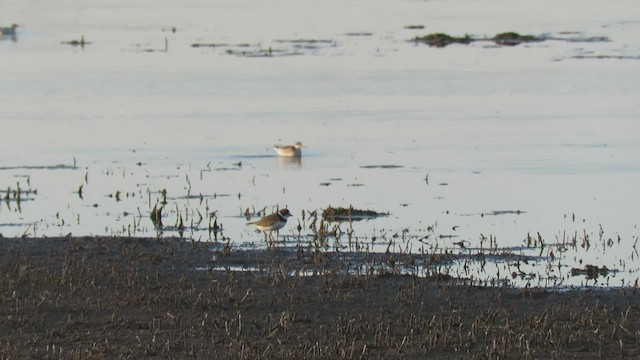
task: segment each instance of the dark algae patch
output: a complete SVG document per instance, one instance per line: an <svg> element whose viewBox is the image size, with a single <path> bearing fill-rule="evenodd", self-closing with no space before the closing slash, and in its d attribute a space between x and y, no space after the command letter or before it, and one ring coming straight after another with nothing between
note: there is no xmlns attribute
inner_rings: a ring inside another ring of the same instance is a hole
<svg viewBox="0 0 640 360"><path fill-rule="evenodd" d="M543 38L539 38L532 35L521 35L515 32L506 32L495 35L492 39L496 44L510 46L514 46L522 43L529 42L535 42L544 40Z"/></svg>
<svg viewBox="0 0 640 360"><path fill-rule="evenodd" d="M509 215L513 214L518 215L525 213L525 211L517 210L495 210L493 211L488 212L481 214L484 215L497 215L495 216L502 215Z"/></svg>
<svg viewBox="0 0 640 360"><path fill-rule="evenodd" d="M515 46L524 43L540 42L550 40L573 42L589 42L610 41L605 37L575 37L569 38L563 37L537 36L528 34L524 35L511 31L497 34L492 37L476 37L466 34L462 37L458 37L443 33L435 33L414 37L412 40L416 43L421 43L436 47L445 47L452 44L470 44L474 42L492 42L501 46Z"/></svg>
<svg viewBox="0 0 640 360"><path fill-rule="evenodd" d="M361 166L361 168L368 169L396 169L404 167L400 165L385 164L383 165L367 165Z"/></svg>
<svg viewBox="0 0 640 360"><path fill-rule="evenodd" d="M427 35L415 37L414 40L417 43L423 43L435 47L445 47L452 44L468 44L474 41L468 34L463 37L456 37L443 33L433 33Z"/></svg>
<svg viewBox="0 0 640 360"><path fill-rule="evenodd" d="M0 355L9 359L186 358L213 359L423 359L428 358L463 359L639 358L640 299L637 288L553 291L536 288L523 289L448 285L446 279L393 275L347 275L332 272L328 262L323 276L291 276L281 270L288 264L279 251L265 250L263 263L270 270L263 272L216 270L210 243L172 239L69 237L32 239L0 239ZM312 253L304 256L323 258L324 254ZM221 251L215 255L220 258L228 255Z"/></svg>
<svg viewBox="0 0 640 360"><path fill-rule="evenodd" d="M341 207L335 208L330 206L323 210L322 214L322 218L327 221L354 221L368 219L372 219L383 216L388 216L388 213L382 213L371 210L366 210L354 209L353 207L345 208Z"/></svg>
<svg viewBox="0 0 640 360"><path fill-rule="evenodd" d="M571 276L586 276L587 279L595 279L599 277L605 277L611 272L616 272L609 269L605 266L599 267L595 265L586 264L584 269L574 268L571 269Z"/></svg>
<svg viewBox="0 0 640 360"><path fill-rule="evenodd" d="M84 48L85 45L88 45L92 43L90 42L85 41L84 36L81 36L80 40L75 40L77 39L66 41L62 41L61 44L70 45L76 47L80 46L80 47Z"/></svg>
<svg viewBox="0 0 640 360"><path fill-rule="evenodd" d="M224 53L241 57L268 57L293 56L302 55L319 50L336 46L336 41L329 39L277 39L272 42L279 47L277 48L270 46L265 48L258 44L249 44L243 43L237 44L215 43L192 43L191 48L208 48L217 49L215 48L225 49Z"/></svg>
<svg viewBox="0 0 640 360"><path fill-rule="evenodd" d="M335 46L335 40L319 39L282 39L280 40L275 40L276 43L289 44L293 45L293 48L300 49L306 49L311 50L329 46Z"/></svg>

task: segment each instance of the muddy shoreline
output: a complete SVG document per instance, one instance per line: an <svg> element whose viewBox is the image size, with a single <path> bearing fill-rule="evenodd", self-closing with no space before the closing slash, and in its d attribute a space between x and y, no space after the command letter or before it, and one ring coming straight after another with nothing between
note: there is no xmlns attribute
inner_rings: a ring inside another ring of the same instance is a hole
<svg viewBox="0 0 640 360"><path fill-rule="evenodd" d="M640 355L640 299L636 288L558 291L491 287L460 286L441 279L393 275L349 275L331 267L343 262L332 260L333 254L324 254L322 276L290 275L309 255L273 250L238 253L220 248L212 251L212 244L169 238L157 239L89 237L34 239L0 239L0 358L233 358L237 359L282 358L525 358L587 358L636 357ZM223 270L243 259L260 264L260 271L234 271Z"/></svg>

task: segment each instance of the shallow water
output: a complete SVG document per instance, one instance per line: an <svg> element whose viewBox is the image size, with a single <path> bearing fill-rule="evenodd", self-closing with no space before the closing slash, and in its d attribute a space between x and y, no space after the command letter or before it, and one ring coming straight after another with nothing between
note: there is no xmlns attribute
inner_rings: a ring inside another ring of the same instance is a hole
<svg viewBox="0 0 640 360"><path fill-rule="evenodd" d="M350 233L362 250L467 254L514 254L536 257L522 271L533 276L512 278L514 263L504 256L489 269L476 262L471 268L476 279L503 279L515 285L634 285L640 265L637 252L639 200L635 188L640 180L639 101L640 23L634 13L635 2L589 2L427 1L315 2L282 0L267 3L248 0L239 2L84 2L81 9L73 1L13 2L0 22L20 24L17 37L0 40L1 152L0 189L26 189L19 202L11 196L0 205L0 232L4 236L110 235L159 236L148 215L167 190L162 236L174 235L181 215L186 237L213 242L212 221L223 226L217 241L231 241L235 247L265 246L262 235L245 226L244 212L287 206L294 215L280 235L290 245L309 243L313 235L301 213L336 205L391 213L386 217L340 225L339 233ZM503 48L486 41L433 49L407 40L432 32L489 37L508 30L556 39ZM276 158L271 145L299 141L306 145L300 162ZM595 279L569 275L571 268L583 269L586 264L620 270ZM328 248L350 250L343 237ZM85 38L84 48L60 43ZM539 234L544 243L527 244ZM460 272L460 264L452 263L450 272ZM410 25L424 25L424 29L406 29Z"/></svg>

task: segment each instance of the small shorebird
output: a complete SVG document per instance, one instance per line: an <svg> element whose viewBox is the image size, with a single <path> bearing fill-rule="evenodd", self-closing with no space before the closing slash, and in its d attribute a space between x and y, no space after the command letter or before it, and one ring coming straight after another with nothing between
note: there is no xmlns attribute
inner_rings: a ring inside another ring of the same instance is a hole
<svg viewBox="0 0 640 360"><path fill-rule="evenodd" d="M301 142L297 142L293 145L274 145L274 149L277 153L279 156L288 157L300 157L301 155L301 150L302 146Z"/></svg>
<svg viewBox="0 0 640 360"><path fill-rule="evenodd" d="M16 34L16 29L18 26L17 24L13 24L9 27L0 27L0 35L5 36L15 36Z"/></svg>
<svg viewBox="0 0 640 360"><path fill-rule="evenodd" d="M291 215L288 209L280 209L278 212L268 215L256 221L247 223L247 225L253 225L259 230L265 233L265 238L267 231L269 232L269 237L273 240L272 232L277 231L285 226L288 217L292 216Z"/></svg>

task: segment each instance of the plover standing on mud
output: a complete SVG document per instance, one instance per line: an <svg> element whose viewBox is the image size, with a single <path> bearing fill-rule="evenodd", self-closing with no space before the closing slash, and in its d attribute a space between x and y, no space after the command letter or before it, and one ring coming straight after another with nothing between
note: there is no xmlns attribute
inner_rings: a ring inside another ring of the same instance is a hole
<svg viewBox="0 0 640 360"><path fill-rule="evenodd" d="M288 157L300 157L301 155L301 150L302 146L301 142L297 142L293 145L274 145L274 149L278 154L279 156Z"/></svg>
<svg viewBox="0 0 640 360"><path fill-rule="evenodd" d="M280 209L278 212L268 215L256 221L247 223L247 225L253 225L259 230L265 233L269 232L269 238L273 240L272 232L278 230L282 228L286 225L287 219L291 215L288 209Z"/></svg>

